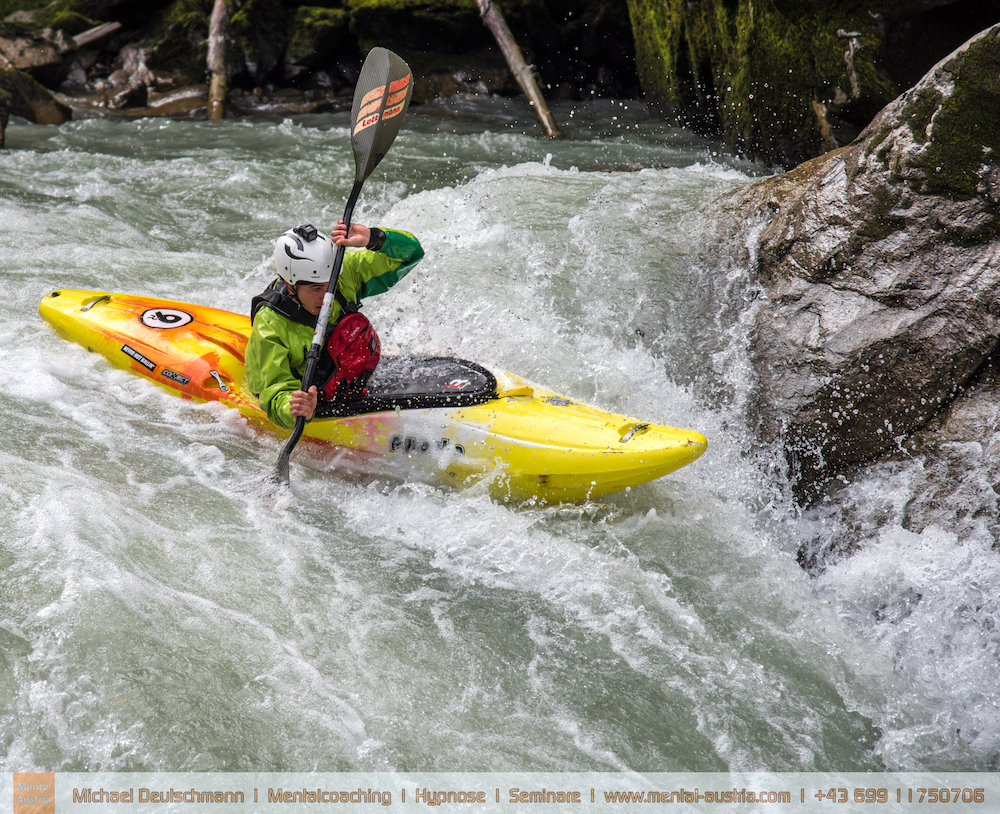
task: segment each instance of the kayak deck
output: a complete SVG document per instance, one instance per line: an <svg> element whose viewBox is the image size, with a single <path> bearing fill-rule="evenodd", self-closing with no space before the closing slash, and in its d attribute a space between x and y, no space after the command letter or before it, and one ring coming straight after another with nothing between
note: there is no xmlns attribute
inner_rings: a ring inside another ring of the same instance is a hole
<svg viewBox="0 0 1000 814"><path fill-rule="evenodd" d="M649 423L580 403L509 373L491 370L454 357L384 356L369 384L367 397L354 403L325 406L326 413L306 423L304 437L330 450L320 457L361 467L372 474L464 486L488 480L491 495L504 501L574 502L598 497L657 479L697 459L708 448L706 438L696 431ZM272 424L244 384L244 353L251 326L248 317L223 310L164 299L94 291L56 290L41 300L39 314L64 337L104 356L112 365L144 377L175 394L200 402L218 401L236 409L254 424L283 437L289 432Z"/></svg>
<svg viewBox="0 0 1000 814"><path fill-rule="evenodd" d="M465 406L483 403L497 396L497 379L491 372L475 363L450 357L431 357L407 355L382 356L367 386L365 398L346 402L323 402L317 407L317 418L339 417L390 410Z"/></svg>

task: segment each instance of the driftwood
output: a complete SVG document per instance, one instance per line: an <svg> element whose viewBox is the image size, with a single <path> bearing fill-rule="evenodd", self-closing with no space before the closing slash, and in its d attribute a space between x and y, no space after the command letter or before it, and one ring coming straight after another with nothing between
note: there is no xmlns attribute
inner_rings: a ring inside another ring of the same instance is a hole
<svg viewBox="0 0 1000 814"><path fill-rule="evenodd" d="M563 136L556 123L539 88L533 71L526 63L523 55L501 13L491 0L477 0L478 5L484 22L494 36L517 82L533 107L548 138L562 138Z"/></svg>
<svg viewBox="0 0 1000 814"><path fill-rule="evenodd" d="M73 41L77 47L82 47L102 39L120 30L123 25L119 22L109 22L95 27L74 36Z"/></svg>
<svg viewBox="0 0 1000 814"><path fill-rule="evenodd" d="M225 102L229 89L226 63L229 28L229 14L226 0L215 0L210 23L207 63L210 79L206 117L210 121L222 121L225 114Z"/></svg>

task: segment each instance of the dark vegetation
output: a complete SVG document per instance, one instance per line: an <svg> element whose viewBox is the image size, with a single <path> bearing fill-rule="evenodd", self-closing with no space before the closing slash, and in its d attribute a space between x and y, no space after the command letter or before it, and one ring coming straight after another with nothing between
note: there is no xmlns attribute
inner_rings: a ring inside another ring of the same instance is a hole
<svg viewBox="0 0 1000 814"><path fill-rule="evenodd" d="M365 54L375 44L397 51L426 82L417 90L427 98L465 89L514 94L518 91L472 0L230 0L232 48L229 53L230 86L248 92L260 87L315 89L328 93L352 90ZM122 29L101 41L96 54L77 54L75 73L70 59L58 81L64 91L94 86L124 66L123 52L135 55L164 82L168 75L173 85L204 83L211 0L60 0L47 4L38 0L0 0L0 37L49 27L69 39L103 22L121 22ZM626 7L613 0L504 0L498 3L527 58L538 69L544 93L552 97L635 96L639 94L631 29ZM35 76L52 87L52 78Z"/></svg>
<svg viewBox="0 0 1000 814"><path fill-rule="evenodd" d="M659 103L666 114L705 134L721 137L740 153L788 168L853 140L884 106L913 85L938 62L974 35L1000 21L1000 0L697 0L628 0L636 44L637 66L644 93Z"/></svg>
<svg viewBox="0 0 1000 814"><path fill-rule="evenodd" d="M776 168L788 168L854 140L880 110L971 36L1000 20L1000 0L655 0L495 0L549 99L646 98L664 117L725 142L732 150ZM229 114L256 112L285 99L284 113L339 109L348 103L365 54L375 44L392 49L411 65L415 78L414 104L466 92L517 96L521 91L481 18L476 0L230 0ZM0 69L18 67L46 87L125 115L199 115L205 105L192 96L166 105L163 96L206 83L207 36L213 0L0 0ZM57 55L44 64L4 65L18 38ZM74 38L108 21L121 27L90 43L76 45ZM924 109L914 111L914 127L935 111L930 99ZM993 132L989 122L979 121L972 129ZM0 75L0 108L5 85Z"/></svg>

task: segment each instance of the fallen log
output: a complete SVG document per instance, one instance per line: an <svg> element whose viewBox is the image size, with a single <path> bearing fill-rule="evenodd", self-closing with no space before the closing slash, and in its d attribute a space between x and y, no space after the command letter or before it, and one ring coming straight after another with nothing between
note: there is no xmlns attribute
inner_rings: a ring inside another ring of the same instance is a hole
<svg viewBox="0 0 1000 814"><path fill-rule="evenodd" d="M563 136L556 123L539 88L533 71L527 63L502 14L496 7L492 0L477 0L481 16L493 35L501 49L514 77L534 108L543 129L549 138L562 138Z"/></svg>
<svg viewBox="0 0 1000 814"><path fill-rule="evenodd" d="M77 47L82 47L100 40L116 32L122 28L121 22L108 22L95 27L74 36L73 40Z"/></svg>

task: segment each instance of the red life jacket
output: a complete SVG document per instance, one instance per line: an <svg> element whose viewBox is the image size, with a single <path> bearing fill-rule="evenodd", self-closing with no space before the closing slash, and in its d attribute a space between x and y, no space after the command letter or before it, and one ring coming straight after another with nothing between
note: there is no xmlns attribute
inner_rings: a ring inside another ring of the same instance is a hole
<svg viewBox="0 0 1000 814"><path fill-rule="evenodd" d="M380 359L380 342L376 332L364 315L356 311L342 315L330 334L326 348L334 366L333 372L320 389L320 399L330 401L353 401L366 395L366 386Z"/></svg>

